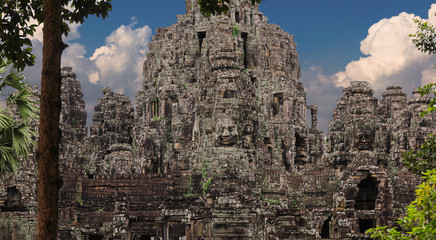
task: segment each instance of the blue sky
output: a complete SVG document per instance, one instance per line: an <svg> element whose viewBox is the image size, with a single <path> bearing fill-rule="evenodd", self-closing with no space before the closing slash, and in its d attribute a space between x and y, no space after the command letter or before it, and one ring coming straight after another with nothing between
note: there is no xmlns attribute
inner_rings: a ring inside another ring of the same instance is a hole
<svg viewBox="0 0 436 240"><path fill-rule="evenodd" d="M424 19L429 19L429 9L436 13L436 2L427 0L267 0L260 7L260 11L269 18L269 23L278 24L285 31L295 36L303 75L301 79L307 91L308 104L320 104L319 125L326 135L328 121L344 86L353 80L367 80L375 88L377 97L389 85L402 85L410 97L413 88L430 81L436 81L436 72L431 68L436 62L436 57L423 54L416 51L406 35L415 31L412 18L419 16ZM131 97L132 102L141 82L140 71L150 37L158 27L166 27L176 22L176 16L185 13L185 0L175 0L143 1L137 0L113 0L113 10L105 20L93 17L88 18L83 25L72 26L72 34L65 40L70 46L64 53L63 64L72 66L82 84L87 104L88 115L92 114L93 107L98 97L102 97L101 88L108 86ZM26 71L29 81L33 84L39 83L40 63ZM37 33L33 41L36 56L40 57L40 40ZM430 20L436 22L434 15Z"/></svg>

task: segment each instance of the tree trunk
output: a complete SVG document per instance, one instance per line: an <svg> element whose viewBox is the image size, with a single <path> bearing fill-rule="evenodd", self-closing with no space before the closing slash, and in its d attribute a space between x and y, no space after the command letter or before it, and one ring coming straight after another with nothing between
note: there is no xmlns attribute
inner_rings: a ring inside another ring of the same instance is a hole
<svg viewBox="0 0 436 240"><path fill-rule="evenodd" d="M59 191L62 181L59 170L59 148L60 136L59 123L61 103L60 98L60 91L61 79L60 70L61 56L64 46L62 40L61 23L61 0L44 0L44 17L43 40L43 60L41 76L40 120L39 135L39 142L37 158L38 168L37 220L37 240L56 240L58 228L58 209Z"/></svg>

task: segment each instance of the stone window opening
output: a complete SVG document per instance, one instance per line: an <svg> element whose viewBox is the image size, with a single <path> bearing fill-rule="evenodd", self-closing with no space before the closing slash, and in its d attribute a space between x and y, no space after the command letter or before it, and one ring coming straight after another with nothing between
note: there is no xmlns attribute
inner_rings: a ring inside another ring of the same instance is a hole
<svg viewBox="0 0 436 240"><path fill-rule="evenodd" d="M236 23L240 23L240 15L239 11L235 11L235 21Z"/></svg>
<svg viewBox="0 0 436 240"><path fill-rule="evenodd" d="M242 31L241 36L243 40L243 54L242 59L244 66L245 69L248 69L248 65L247 52L247 45L248 37L248 33L244 32L243 33Z"/></svg>
<svg viewBox="0 0 436 240"><path fill-rule="evenodd" d="M199 53L201 56L201 51L204 39L206 38L206 31L199 31L201 32L197 32L197 34L199 41Z"/></svg>
<svg viewBox="0 0 436 240"><path fill-rule="evenodd" d="M330 237L330 228L331 216L329 216L324 222L321 229L321 239L329 239Z"/></svg>
<svg viewBox="0 0 436 240"><path fill-rule="evenodd" d="M251 76L250 79L251 79L251 83L254 84L255 84L257 79L256 78L256 77Z"/></svg>
<svg viewBox="0 0 436 240"><path fill-rule="evenodd" d="M272 103L273 116L275 116L282 112L283 105L284 103L283 94L281 93L277 93L273 95L273 105Z"/></svg>
<svg viewBox="0 0 436 240"><path fill-rule="evenodd" d="M305 151L304 147L305 143L304 145L304 141L303 137L300 136L300 134L296 133L295 138L296 136L296 142L295 144L296 148L296 152Z"/></svg>
<svg viewBox="0 0 436 240"><path fill-rule="evenodd" d="M16 186L12 186L14 187L8 187L7 190L7 196L4 207L3 211L24 211L26 210L24 206L22 206L21 198L22 196L21 192L18 190Z"/></svg>
<svg viewBox="0 0 436 240"><path fill-rule="evenodd" d="M151 119L158 118L159 116L159 99L155 98L151 101L150 108L150 117Z"/></svg>
<svg viewBox="0 0 436 240"><path fill-rule="evenodd" d="M236 91L232 90L225 90L223 93L223 98L235 98L236 96Z"/></svg>
<svg viewBox="0 0 436 240"><path fill-rule="evenodd" d="M375 206L376 199L378 194L378 184L377 182L372 176L368 175L367 178L363 179L358 185L358 192L355 201L355 209L358 210L374 210Z"/></svg>
<svg viewBox="0 0 436 240"><path fill-rule="evenodd" d="M392 147L391 143L392 139L391 138L391 134L388 134L386 141L386 144L385 153L390 153Z"/></svg>
<svg viewBox="0 0 436 240"><path fill-rule="evenodd" d="M375 226L375 220L373 219L359 219L359 232L363 234L368 230L368 229L376 227Z"/></svg>
<svg viewBox="0 0 436 240"><path fill-rule="evenodd" d="M295 136L295 151L296 153L295 164L299 165L303 165L305 163L306 155L306 139L303 137L298 133L296 133Z"/></svg>

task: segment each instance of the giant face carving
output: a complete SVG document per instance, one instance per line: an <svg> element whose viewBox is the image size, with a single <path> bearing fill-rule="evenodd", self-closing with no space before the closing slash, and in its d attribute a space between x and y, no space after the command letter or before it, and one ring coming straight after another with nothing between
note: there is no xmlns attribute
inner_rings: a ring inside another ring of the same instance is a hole
<svg viewBox="0 0 436 240"><path fill-rule="evenodd" d="M373 141L372 135L372 131L368 129L362 129L364 130L360 130L357 134L357 136L358 142L357 140L356 148L360 150L368 150L371 148Z"/></svg>
<svg viewBox="0 0 436 240"><path fill-rule="evenodd" d="M235 144L236 144L238 133L237 127L235 123L230 119L219 119L217 122L217 128L216 140L219 146L231 146Z"/></svg>

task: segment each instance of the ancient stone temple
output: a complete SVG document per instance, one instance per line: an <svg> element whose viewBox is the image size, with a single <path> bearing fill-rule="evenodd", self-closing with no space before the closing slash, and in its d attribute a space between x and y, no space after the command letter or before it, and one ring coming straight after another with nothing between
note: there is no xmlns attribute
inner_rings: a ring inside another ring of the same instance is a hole
<svg viewBox="0 0 436 240"><path fill-rule="evenodd" d="M404 212L404 208L413 198L419 178L405 169L400 160L401 151L418 148L428 134L436 132L435 114L419 119L419 113L430 100L415 93L410 99L400 87L389 87L379 100L366 82L354 82L344 90L332 117L325 143L317 126L317 105L307 105L305 92L300 79L300 67L293 37L268 21L249 0L232 0L228 14L206 18L201 15L195 0L187 0L187 12L173 26L158 29L150 44L144 67L144 81L134 107L127 97L105 88L96 106L88 137L85 106L79 83L71 68L63 68L61 169L64 182L60 195L59 214L59 240L192 240L196 239L235 240L308 239L363 239L365 230L376 225L393 225L395 219ZM35 235L36 187L35 159L30 155L30 162L17 174L4 177L0 183L0 239L33 239ZM311 114L310 125L306 119L306 111Z"/></svg>

